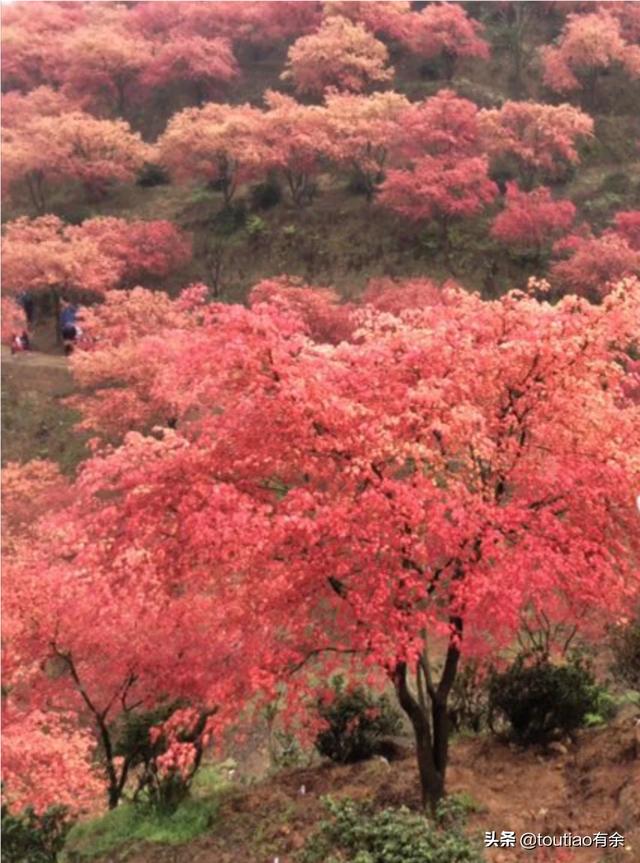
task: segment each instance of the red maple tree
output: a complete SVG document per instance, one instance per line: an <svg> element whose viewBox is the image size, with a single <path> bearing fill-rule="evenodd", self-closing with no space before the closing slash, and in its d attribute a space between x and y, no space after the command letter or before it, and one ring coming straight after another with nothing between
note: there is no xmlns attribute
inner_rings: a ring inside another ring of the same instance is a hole
<svg viewBox="0 0 640 863"><path fill-rule="evenodd" d="M209 103L200 108L189 108L173 116L157 145L159 157L178 181L194 181L217 183L222 190L226 203L230 202L239 184L266 174L269 166L269 149L261 134L264 122L264 113L249 105L231 105L215 103Z"/></svg>
<svg viewBox="0 0 640 863"><path fill-rule="evenodd" d="M469 17L461 5L447 2L443 3L428 3L419 13L413 13L412 19L408 24L405 37L408 45L412 51L426 58L441 58L443 63L443 73L446 81L453 78L459 58L474 57L487 60L490 54L489 44L480 36L484 29L481 23Z"/></svg>
<svg viewBox="0 0 640 863"><path fill-rule="evenodd" d="M539 187L528 193L521 190L516 183L507 183L504 210L494 219L491 230L491 235L502 243L523 250L534 250L539 256L543 249L568 230L574 220L576 212L575 206L571 201L554 199L549 188Z"/></svg>
<svg viewBox="0 0 640 863"><path fill-rule="evenodd" d="M577 143L593 135L593 120L587 114L568 104L556 106L529 101L523 102L507 101L501 108L483 109L477 113L484 150L493 158L505 156L514 160L519 170L524 187L530 189L540 177L559 177L568 164L577 164L579 160Z"/></svg>
<svg viewBox="0 0 640 863"><path fill-rule="evenodd" d="M165 220L144 221L140 220L128 221L122 218L110 217L99 217L85 220L73 233L93 240L104 255L112 259L120 274L118 282L113 286L124 287L144 283L150 279L163 279L179 268L190 262L192 253L191 240L172 222Z"/></svg>
<svg viewBox="0 0 640 863"><path fill-rule="evenodd" d="M640 78L640 46L626 40L625 35L637 36L637 29L621 33L621 19L607 8L609 4L602 4L599 8L587 14L569 15L557 46L547 46L541 51L544 68L544 81L552 89L558 92L567 92L584 89L590 105L596 104L598 82L601 76L609 72L614 65L620 65L632 79Z"/></svg>
<svg viewBox="0 0 640 863"><path fill-rule="evenodd" d="M283 695L291 713L300 713L322 678L337 669L391 683L413 726L424 802L434 804L445 790L448 738L447 704L461 656L495 656L508 647L523 624L535 628L542 614L560 639L576 626L592 636L624 612L637 592L638 405L623 395L628 376L621 358L637 334L640 284L628 279L598 307L572 296L550 306L514 292L491 304L457 289L444 289L441 300L394 314L367 306L353 312L357 326L351 339L334 346L312 342L301 312L271 301L263 288L253 309L217 304L201 308L185 332L175 323L155 335L167 347L153 387L180 402L181 418L174 430L128 436L122 447L91 458L73 489L73 505L38 529L44 544L18 554L13 629L21 634L21 608L34 612L43 636L15 639L19 657L50 655L53 622L57 655L78 657L87 691L103 699L126 668L137 668L141 698L159 678L166 689L218 707L211 729L237 721L238 707ZM106 639L113 661L97 670L91 660L97 638ZM45 681L63 705L73 696L66 675ZM52 552L51 531L61 532L74 556ZM129 610L149 623L142 632L128 631ZM38 572L38 597L30 595L28 571ZM81 610L93 627L72 630ZM115 617L122 625L105 629L99 621ZM94 620L97 602L105 611Z"/></svg>
<svg viewBox="0 0 640 863"><path fill-rule="evenodd" d="M414 161L411 169L390 169L377 197L378 203L413 221L422 222L433 221L437 223L444 248L448 248L449 227L453 221L474 216L491 203L497 194L497 185L488 177L488 160L484 156L464 157L445 157L423 156Z"/></svg>

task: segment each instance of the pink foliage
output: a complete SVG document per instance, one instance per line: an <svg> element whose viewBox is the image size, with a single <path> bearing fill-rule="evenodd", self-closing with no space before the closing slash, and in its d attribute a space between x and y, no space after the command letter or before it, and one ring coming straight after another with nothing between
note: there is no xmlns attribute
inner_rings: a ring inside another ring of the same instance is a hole
<svg viewBox="0 0 640 863"><path fill-rule="evenodd" d="M381 186L378 200L380 204L414 221L433 220L445 220L474 216L492 202L497 194L497 186L488 178L488 161L482 156L445 159L426 155L415 161L412 170L389 169L386 179Z"/></svg>
<svg viewBox="0 0 640 863"><path fill-rule="evenodd" d="M340 16L324 19L320 29L315 33L300 37L289 49L287 67L282 76L285 80L291 79L297 92L320 95L330 87L350 91L361 92L369 85L391 80L394 70L388 66L388 49L361 25Z"/></svg>
<svg viewBox="0 0 640 863"><path fill-rule="evenodd" d="M504 210L493 220L491 235L501 242L515 247L540 249L565 232L575 219L576 209L573 203L567 200L554 200L548 187L539 187L531 192L523 192L516 183L508 183L507 187Z"/></svg>
<svg viewBox="0 0 640 863"><path fill-rule="evenodd" d="M481 36L483 26L468 15L461 5L453 3L439 3L429 3L420 13L413 13L411 21L407 28L406 41L412 51L426 58L441 56L445 57L447 78L452 78L457 58L474 57L486 60L490 57L489 45Z"/></svg>

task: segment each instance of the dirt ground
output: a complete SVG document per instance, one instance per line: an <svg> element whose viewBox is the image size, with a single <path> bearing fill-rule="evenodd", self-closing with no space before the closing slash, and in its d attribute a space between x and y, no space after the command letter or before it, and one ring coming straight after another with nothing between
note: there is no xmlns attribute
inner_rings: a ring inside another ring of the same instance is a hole
<svg viewBox="0 0 640 863"><path fill-rule="evenodd" d="M85 454L84 437L75 431L74 426L78 419L77 415L65 406L65 400L75 389L68 367L68 361L63 355L37 350L11 355L9 348L2 346L2 462L16 461L23 462L35 458L45 458L57 461L63 470L71 472Z"/></svg>
<svg viewBox="0 0 640 863"><path fill-rule="evenodd" d="M578 848L570 855L537 853L516 848L489 848L486 853L489 863L522 863L526 861L555 861L565 863L637 863L640 859L640 745L635 717L631 712L607 728L584 730L575 741L546 752L522 751L491 738L459 738L452 744L449 792L466 793L476 806L467 829L482 841L485 831L514 831L517 837L525 831L558 837L567 832L577 835L618 832L625 837L625 848ZM144 847L100 862L111 863L126 859L128 863L268 863L290 863L323 817L321 798L325 795L372 801L378 807L405 805L413 808L418 806L417 774L412 754L408 749L399 759L388 764L380 759L353 766L322 765L315 768L287 770L250 787L239 787L225 798L216 829L188 845L176 848Z"/></svg>

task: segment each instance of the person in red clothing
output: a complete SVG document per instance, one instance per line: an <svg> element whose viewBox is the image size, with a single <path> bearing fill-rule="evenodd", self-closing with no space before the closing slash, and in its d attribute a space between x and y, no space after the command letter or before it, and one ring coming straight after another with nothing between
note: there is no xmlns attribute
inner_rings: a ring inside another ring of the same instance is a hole
<svg viewBox="0 0 640 863"><path fill-rule="evenodd" d="M11 343L11 353L13 354L29 350L30 348L30 342L28 334L26 330L23 330L22 333L15 333L12 338Z"/></svg>

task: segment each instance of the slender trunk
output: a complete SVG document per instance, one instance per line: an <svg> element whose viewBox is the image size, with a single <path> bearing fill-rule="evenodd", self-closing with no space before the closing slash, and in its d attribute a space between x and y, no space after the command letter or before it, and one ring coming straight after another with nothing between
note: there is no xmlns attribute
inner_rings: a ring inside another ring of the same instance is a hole
<svg viewBox="0 0 640 863"><path fill-rule="evenodd" d="M117 115L122 118L126 118L126 83L120 79L116 79L115 83L117 98Z"/></svg>
<svg viewBox="0 0 640 863"><path fill-rule="evenodd" d="M58 291L55 287L51 287L51 294L55 326L56 340L56 344L59 345L62 343L62 334L60 322L60 296Z"/></svg>
<svg viewBox="0 0 640 863"><path fill-rule="evenodd" d="M411 722L416 744L416 752L421 790L421 796L423 808L429 808L433 814L444 793L445 783L445 772L438 769L435 759L433 743L433 732L428 711L425 704L415 698L408 685L406 663L402 662L397 664L394 677L394 683L399 703Z"/></svg>
<svg viewBox="0 0 640 863"><path fill-rule="evenodd" d="M232 179L225 177L223 181L222 191L223 191L224 202L227 207L231 204L235 191L235 187Z"/></svg>
<svg viewBox="0 0 640 863"><path fill-rule="evenodd" d="M597 108L598 96L598 84L599 74L597 69L593 69L587 75L585 89L585 96L586 106L589 111L595 112Z"/></svg>
<svg viewBox="0 0 640 863"><path fill-rule="evenodd" d="M206 96L205 89L201 81L194 81L194 87L195 103L197 107L201 107L204 104Z"/></svg>
<svg viewBox="0 0 640 863"><path fill-rule="evenodd" d="M437 685L433 682L426 650L417 665L415 682L416 696L409 687L407 663L399 662L395 667L393 680L399 703L411 722L416 743L416 753L421 789L422 806L433 814L445 793L445 784L448 761L450 725L449 721L448 700L457 673L463 624L461 618L453 615L450 619L452 631L441 677Z"/></svg>
<svg viewBox="0 0 640 863"><path fill-rule="evenodd" d="M513 49L513 63L512 86L512 94L515 99L520 99L522 95L523 87L522 77L523 65L522 47L517 36Z"/></svg>
<svg viewBox="0 0 640 863"><path fill-rule="evenodd" d="M46 209L46 200L44 190L44 173L41 171L37 171L35 177L35 181L37 196L41 212L44 213Z"/></svg>
<svg viewBox="0 0 640 863"><path fill-rule="evenodd" d="M452 53L445 51L443 55L443 65L445 81L446 80L450 82L454 77L456 62L456 55Z"/></svg>
<svg viewBox="0 0 640 863"><path fill-rule="evenodd" d="M301 208L310 198L310 182L309 175L303 172L296 173L290 170L286 170L285 175L290 192L292 201L296 207Z"/></svg>
<svg viewBox="0 0 640 863"><path fill-rule="evenodd" d="M30 198L36 212L40 214L44 214L46 206L43 184L43 173L40 171L27 172L25 176L26 183Z"/></svg>
<svg viewBox="0 0 640 863"><path fill-rule="evenodd" d="M71 676L85 704L94 718L98 736L104 752L105 760L105 770L108 782L107 790L108 804L108 809L115 809L119 802L125 785L130 764L130 759L125 757L119 777L114 762L114 754L111 736L106 719L113 699L103 711L99 711L86 690L79 676L74 662L70 654L61 652L53 645L55 654L65 661ZM123 702L130 685L135 681L135 675L130 675L122 691Z"/></svg>

